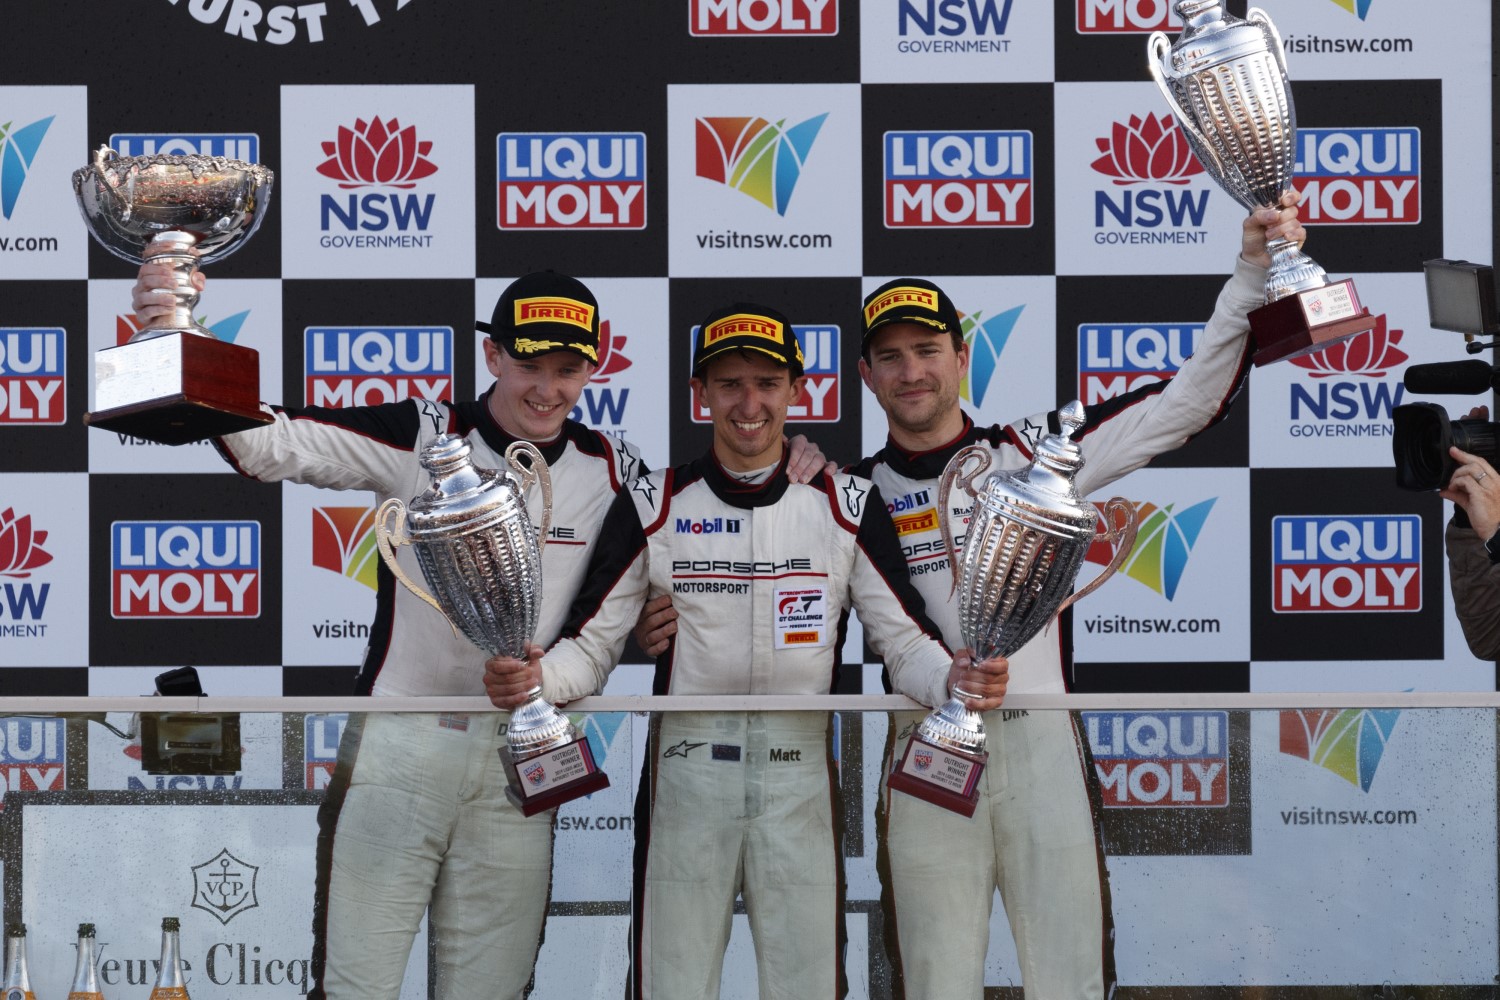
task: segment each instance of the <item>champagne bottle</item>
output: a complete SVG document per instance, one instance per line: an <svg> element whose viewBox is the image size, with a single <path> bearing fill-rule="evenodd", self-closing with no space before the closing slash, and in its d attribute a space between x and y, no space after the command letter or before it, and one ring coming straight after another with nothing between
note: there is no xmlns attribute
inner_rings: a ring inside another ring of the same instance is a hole
<svg viewBox="0 0 1500 1000"><path fill-rule="evenodd" d="M5 952L5 975L3 989L3 1000L35 1000L29 982L26 954L26 928L24 923L12 923L6 927Z"/></svg>
<svg viewBox="0 0 1500 1000"><path fill-rule="evenodd" d="M95 924L89 923L81 923L78 928L77 961L68 1000L105 1000L98 984L96 971L97 955Z"/></svg>
<svg viewBox="0 0 1500 1000"><path fill-rule="evenodd" d="M162 943L160 965L157 981L150 995L150 1000L189 1000L189 995L185 985L181 963L179 936L179 920L175 917L166 917L162 923Z"/></svg>

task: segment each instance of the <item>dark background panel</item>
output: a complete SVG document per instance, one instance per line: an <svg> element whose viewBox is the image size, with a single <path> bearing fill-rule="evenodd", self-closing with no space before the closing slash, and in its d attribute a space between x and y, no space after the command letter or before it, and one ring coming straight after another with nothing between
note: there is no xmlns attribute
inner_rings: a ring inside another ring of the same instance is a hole
<svg viewBox="0 0 1500 1000"><path fill-rule="evenodd" d="M329 280L290 279L282 281L283 351L283 384L279 401L291 406L304 405L306 370L304 335L307 327L414 326L450 326L453 330L453 403L474 398L474 344L481 335L474 329L475 318L490 319L493 302L475 312L473 279L446 280L433 279ZM262 387L265 394L276 390L272 387Z"/></svg>
<svg viewBox="0 0 1500 1000"><path fill-rule="evenodd" d="M1391 469L1251 469L1251 578L1251 659L1290 661L1435 660L1444 659L1444 574L1442 533L1446 518L1445 503L1434 493L1415 493L1397 489ZM1415 612L1337 612L1274 613L1273 609L1273 519L1278 516L1375 515L1418 514L1421 518L1420 540L1422 609Z"/></svg>
<svg viewBox="0 0 1500 1000"><path fill-rule="evenodd" d="M694 460L712 444L712 426L691 422L690 377L693 329L712 309L737 302L757 303L780 310L794 325L839 324L842 342L840 365L840 420L836 423L787 423L787 435L805 434L839 465L856 462L861 450L860 412L862 387L857 368L859 333L857 325L861 292L858 278L803 278L794 279L673 279L670 286L669 327L670 414L672 422L671 460L674 465Z"/></svg>
<svg viewBox="0 0 1500 1000"><path fill-rule="evenodd" d="M8 281L3 285L4 305L0 310L0 327L60 328L65 331L65 364L66 422L61 425L0 424L0 472L85 472L88 467L86 429L83 423L94 368L88 347L87 305L87 281Z"/></svg>
<svg viewBox="0 0 1500 1000"><path fill-rule="evenodd" d="M862 150L864 273L870 275L923 274L1052 274L1055 254L1054 116L1052 84L863 85ZM889 131L977 130L1026 130L1032 132L1032 226L1025 228L886 228L884 220L884 134Z"/></svg>
<svg viewBox="0 0 1500 1000"><path fill-rule="evenodd" d="M90 512L89 542L92 567L89 583L90 606L94 609L89 636L89 662L94 665L152 665L168 667L214 665L272 665L281 663L282 616L281 611L282 566L281 485L258 483L238 476L213 474L139 475L96 474L89 478ZM153 521L158 520L252 520L260 523L260 615L252 619L212 618L167 620L146 618L118 619L112 617L111 524L116 521Z"/></svg>
<svg viewBox="0 0 1500 1000"><path fill-rule="evenodd" d="M1414 224L1347 224L1309 223L1309 254L1328 271L1331 280L1359 271L1419 271L1422 261L1444 256L1443 223L1443 155L1442 82L1438 80L1364 80L1356 81L1306 81L1294 84L1298 128L1413 127L1420 129L1420 172L1421 222ZM1378 292L1373 289L1362 296L1373 299Z"/></svg>
<svg viewBox="0 0 1500 1000"><path fill-rule="evenodd" d="M1085 324L1181 324L1206 323L1227 278L1220 276L1145 275L1098 277L1058 276L1057 281L1057 398L1062 401L1078 398L1078 326ZM1153 468L1198 467L1242 467L1249 464L1249 394L1253 389L1253 374L1234 401L1226 417L1179 449L1163 453L1150 463Z"/></svg>

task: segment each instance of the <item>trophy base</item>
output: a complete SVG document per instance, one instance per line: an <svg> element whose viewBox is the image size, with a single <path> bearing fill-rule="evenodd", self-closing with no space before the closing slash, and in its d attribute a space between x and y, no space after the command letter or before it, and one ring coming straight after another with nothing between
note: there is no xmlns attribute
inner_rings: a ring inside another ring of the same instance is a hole
<svg viewBox="0 0 1500 1000"><path fill-rule="evenodd" d="M610 787L609 777L597 768L586 736L580 736L563 746L518 760L514 759L508 746L499 751L508 777L507 798L527 817L556 807L568 801Z"/></svg>
<svg viewBox="0 0 1500 1000"><path fill-rule="evenodd" d="M889 788L906 793L967 817L972 817L976 809L979 781L988 758L988 752L971 753L961 752L929 742L914 734L888 780Z"/></svg>
<svg viewBox="0 0 1500 1000"><path fill-rule="evenodd" d="M1288 295L1248 313L1254 351L1252 361L1256 367L1322 350L1375 328L1376 320L1360 302L1350 278L1321 287Z"/></svg>
<svg viewBox="0 0 1500 1000"><path fill-rule="evenodd" d="M272 422L274 418L260 409L258 352L253 349L206 337L180 332L100 350L95 355L95 410L85 415L85 424L164 444L189 443Z"/></svg>

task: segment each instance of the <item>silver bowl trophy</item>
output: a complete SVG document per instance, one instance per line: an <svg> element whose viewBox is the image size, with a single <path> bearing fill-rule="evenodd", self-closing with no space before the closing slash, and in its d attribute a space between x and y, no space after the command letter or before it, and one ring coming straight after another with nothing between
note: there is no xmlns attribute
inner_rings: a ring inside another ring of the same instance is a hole
<svg viewBox="0 0 1500 1000"><path fill-rule="evenodd" d="M1281 39L1266 12L1252 7L1244 21L1225 12L1221 0L1177 0L1174 6L1185 27L1174 44L1160 31L1148 38L1148 67L1204 168L1227 193L1248 210L1279 206L1282 195L1291 189L1295 165L1296 119ZM1266 305L1249 313L1256 365L1314 352L1375 328L1375 318L1363 307L1350 279L1330 282L1324 270L1302 252L1296 242L1281 236L1266 243L1272 262L1266 281Z"/></svg>
<svg viewBox="0 0 1500 1000"><path fill-rule="evenodd" d="M137 265L150 258L173 266L174 312L150 323L125 344L96 352L94 410L84 417L88 424L167 444L179 444L213 437L272 421L260 408L258 352L220 340L192 318L199 296L191 281L197 266L223 258L238 249L254 232L266 214L274 173L262 165L204 155L151 155L125 158L105 146L95 152L93 164L75 171L72 180L79 207L91 235L110 252Z"/></svg>
<svg viewBox="0 0 1500 1000"><path fill-rule="evenodd" d="M550 524L552 503L550 474L540 452L529 442L514 442L504 453L509 472L477 468L472 462L469 441L456 434L442 434L422 449L419 460L433 480L428 490L406 503L391 497L378 507L375 526L376 542L384 562L401 583L444 616L475 645L490 654L523 658L536 630L543 596L541 553ZM587 741L560 711L542 698L540 686L529 691L527 702L511 712L502 758L509 780L507 795L526 817L609 786L609 777L598 769ZM395 548L410 543L431 593L410 579L397 562ZM524 496L531 485L539 486L544 506L541 533L534 530Z"/></svg>
<svg viewBox="0 0 1500 1000"><path fill-rule="evenodd" d="M1068 606L1094 590L1114 573L1133 545L1137 528L1136 510L1119 496L1107 501L1105 535L1116 547L1115 555L1103 572L1078 592L1069 594L1089 547L1097 538L1098 511L1076 493L1075 478L1084 461L1073 437L1084 422L1082 403L1073 401L1059 411L1063 430L1044 439L1026 470L994 473L976 490L974 480L988 471L992 452L981 446L968 446L953 457L940 478L938 499L944 542L959 599L960 631L976 662L1014 654ZM975 697L956 686L947 702L929 714L917 728L889 778L889 786L969 817L975 811L979 779L988 757L982 716L968 709L961 699ZM950 520L950 493L956 488L968 493L975 501L961 551L957 553Z"/></svg>

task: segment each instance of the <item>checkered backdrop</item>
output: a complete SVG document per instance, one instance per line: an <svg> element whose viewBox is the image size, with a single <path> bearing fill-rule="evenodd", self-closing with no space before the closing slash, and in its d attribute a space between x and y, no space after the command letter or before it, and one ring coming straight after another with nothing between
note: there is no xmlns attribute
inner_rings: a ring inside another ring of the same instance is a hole
<svg viewBox="0 0 1500 1000"><path fill-rule="evenodd" d="M642 4L471 4L445 0L176 0L147 4L12 0L0 87L0 695L144 694L163 667L202 666L211 695L347 693L374 608L368 497L237 479L205 443L169 448L85 427L94 352L129 338L131 269L86 236L68 178L104 142L126 153L199 151L261 161L277 173L267 218L243 249L209 268L201 322L260 355L263 397L338 405L426 395L468 399L487 382L473 325L512 276L548 266L584 277L600 298L607 356L573 416L636 442L653 466L686 460L709 442L686 391L690 327L712 305L743 297L776 303L799 325L812 376L792 426L844 461L878 448L885 428L854 370L860 296L893 275L928 275L947 287L965 318L976 359L963 402L980 423L1017 418L1077 397L1093 402L1173 371L1190 352L1238 249L1241 209L1190 161L1145 67L1147 31L1180 29L1165 0L680 0ZM1299 122L1298 167L1312 254L1334 277L1351 276L1381 326L1340 351L1256 370L1225 423L1113 487L1149 515L1141 556L1072 614L1074 687L1094 691L1495 690L1495 666L1470 656L1453 617L1440 542L1444 503L1394 488L1390 418L1407 364L1464 358L1460 336L1428 328L1421 261L1438 257L1494 261L1492 24L1487 0L1286 0L1268 5L1287 47ZM1250 823L1122 820L1110 840L1117 854L1250 852ZM1240 715L1218 718L1232 808L1249 810L1249 770L1290 753ZM332 736L289 723L276 783L314 784L315 754ZM193 575L170 561L183 545L204 545L226 569ZM850 668L843 687L873 691L877 670ZM66 786L90 787L78 742ZM645 667L634 667L615 690L641 690ZM1097 716L1102 735L1129 720ZM1457 414L1476 400L1436 399Z"/></svg>

